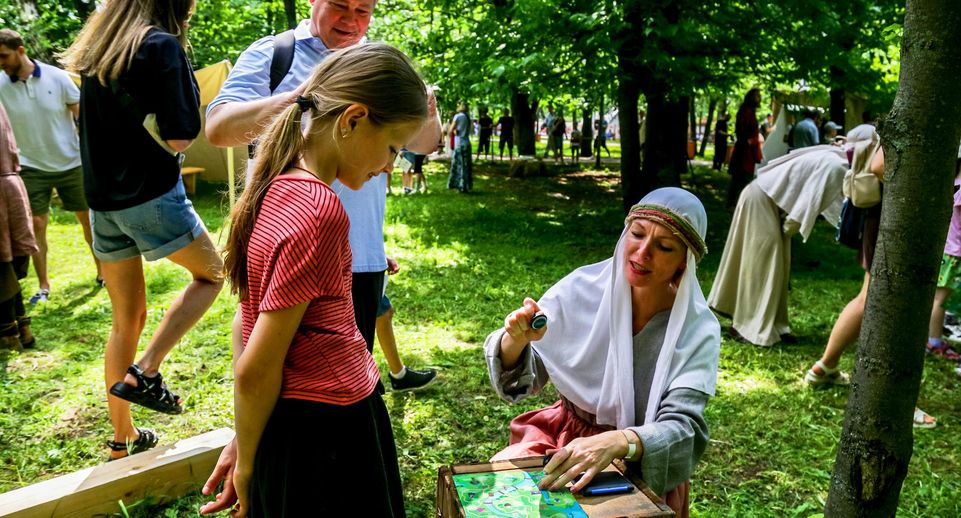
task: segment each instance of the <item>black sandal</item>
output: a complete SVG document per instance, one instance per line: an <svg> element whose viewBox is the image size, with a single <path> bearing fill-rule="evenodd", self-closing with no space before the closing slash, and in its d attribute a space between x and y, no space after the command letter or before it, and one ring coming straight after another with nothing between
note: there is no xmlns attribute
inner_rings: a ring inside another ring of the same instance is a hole
<svg viewBox="0 0 961 518"><path fill-rule="evenodd" d="M159 441L158 435L152 429L141 429L137 428L138 436L137 440L121 442L112 440L106 441L106 445L114 452L119 452L123 451L127 452L128 456L149 450L157 445ZM110 457L107 462L125 457Z"/></svg>
<svg viewBox="0 0 961 518"><path fill-rule="evenodd" d="M128 368L127 372L137 379L137 387L132 386L122 381L115 383L110 389L110 394L125 400L145 407L149 409L168 414L182 414L183 408L179 402L179 397L168 389L159 373L154 377L146 377L143 370L135 364Z"/></svg>

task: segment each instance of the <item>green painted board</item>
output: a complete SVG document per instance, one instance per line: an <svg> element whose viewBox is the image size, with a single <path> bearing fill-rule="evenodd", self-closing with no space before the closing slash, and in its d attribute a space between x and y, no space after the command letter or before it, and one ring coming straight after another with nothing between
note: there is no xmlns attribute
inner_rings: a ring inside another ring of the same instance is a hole
<svg viewBox="0 0 961 518"><path fill-rule="evenodd" d="M468 518L511 517L588 518L587 514L569 491L550 492L538 489L537 484L543 476L543 471L526 471L518 469L483 473L453 474L453 480L459 499Z"/></svg>

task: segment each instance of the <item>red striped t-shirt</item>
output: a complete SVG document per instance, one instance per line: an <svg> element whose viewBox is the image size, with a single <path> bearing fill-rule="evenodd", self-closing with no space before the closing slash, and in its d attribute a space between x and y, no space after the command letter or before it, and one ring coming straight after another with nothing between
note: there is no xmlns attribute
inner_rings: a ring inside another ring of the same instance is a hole
<svg viewBox="0 0 961 518"><path fill-rule="evenodd" d="M283 379L280 397L302 399L340 405L352 404L371 394L379 378L379 372L356 325L351 298L351 254L348 238L349 220L336 194L322 181L282 175L272 182L259 210L248 247L248 275L249 297L242 302L243 338L245 346L260 312L278 310L310 301L284 360Z"/></svg>

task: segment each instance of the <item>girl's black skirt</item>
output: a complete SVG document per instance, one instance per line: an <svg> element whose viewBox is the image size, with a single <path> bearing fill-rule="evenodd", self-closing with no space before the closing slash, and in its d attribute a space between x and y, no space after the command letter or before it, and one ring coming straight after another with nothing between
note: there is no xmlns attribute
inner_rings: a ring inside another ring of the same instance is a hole
<svg viewBox="0 0 961 518"><path fill-rule="evenodd" d="M328 516L405 517L402 487L390 421L382 397L376 392L353 405L341 406L297 399L279 399L262 435L255 459L250 489L250 516L254 518L269 517L324 517Z"/></svg>

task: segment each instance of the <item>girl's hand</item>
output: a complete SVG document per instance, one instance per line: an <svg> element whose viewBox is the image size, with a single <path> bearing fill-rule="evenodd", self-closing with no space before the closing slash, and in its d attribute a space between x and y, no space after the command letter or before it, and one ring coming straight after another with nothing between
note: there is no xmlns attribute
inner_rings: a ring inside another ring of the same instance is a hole
<svg viewBox="0 0 961 518"><path fill-rule="evenodd" d="M536 330L531 327L531 321L540 309L536 302L530 298L525 298L523 306L508 315L505 319L504 329L515 345L520 346L526 345L532 341L540 340L545 334L547 330L547 325L541 328Z"/></svg>
<svg viewBox="0 0 961 518"><path fill-rule="evenodd" d="M251 476L251 470L247 469L235 469L233 476L233 486L237 495L237 502L231 509L230 513L233 518L245 518L249 511L249 488Z"/></svg>
<svg viewBox="0 0 961 518"><path fill-rule="evenodd" d="M233 482L234 467L236 463L236 439L232 439L224 448L213 471L202 489L202 494L208 496L212 494L215 489L221 482L225 483L221 492L216 494L214 501L205 504L199 509L199 514L203 515L215 513L225 510L236 503L237 499Z"/></svg>
<svg viewBox="0 0 961 518"><path fill-rule="evenodd" d="M614 430L592 436L575 439L564 447L554 451L551 459L544 468L545 475L539 484L539 488L554 491L562 490L567 483L571 481L583 472L583 476L571 487L571 492L575 493L579 491L586 485L599 473L609 466L614 458L620 458L627 454L628 448L627 439L621 431Z"/></svg>

